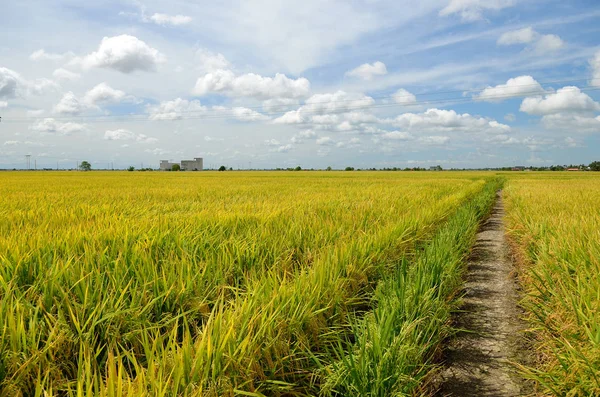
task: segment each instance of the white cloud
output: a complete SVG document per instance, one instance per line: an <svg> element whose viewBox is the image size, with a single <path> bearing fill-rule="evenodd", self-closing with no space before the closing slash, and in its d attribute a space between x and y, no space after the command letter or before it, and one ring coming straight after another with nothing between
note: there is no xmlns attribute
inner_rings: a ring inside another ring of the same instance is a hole
<svg viewBox="0 0 600 397"><path fill-rule="evenodd" d="M294 107L299 105L299 100L292 98L272 98L274 99L269 99L262 102L262 107L264 111L269 112L280 112L287 111Z"/></svg>
<svg viewBox="0 0 600 397"><path fill-rule="evenodd" d="M152 106L148 108L149 116L149 120L179 120L186 116L197 116L205 114L207 110L206 106L202 106L200 102L196 100L190 101L178 98L171 101L164 101L156 106Z"/></svg>
<svg viewBox="0 0 600 397"><path fill-rule="evenodd" d="M274 146L278 146L282 144L277 140L275 139L267 139L269 140L265 140L265 145L273 147Z"/></svg>
<svg viewBox="0 0 600 397"><path fill-rule="evenodd" d="M513 113L509 113L504 116L504 120L508 122L512 122L516 121L516 117Z"/></svg>
<svg viewBox="0 0 600 397"><path fill-rule="evenodd" d="M34 52L29 56L30 60L35 61L39 61L48 60L58 62L67 60L73 58L75 55L71 52L61 54L47 53L43 48Z"/></svg>
<svg viewBox="0 0 600 397"><path fill-rule="evenodd" d="M60 69L56 69L53 73L53 77L60 81L66 81L64 82L75 81L79 79L80 79L81 75L77 73L72 72L63 68L58 68Z"/></svg>
<svg viewBox="0 0 600 397"><path fill-rule="evenodd" d="M13 98L17 96L17 91L19 88L19 86L22 82L20 75L16 72L8 68L0 67L0 98Z"/></svg>
<svg viewBox="0 0 600 397"><path fill-rule="evenodd" d="M6 108L8 106L8 102L4 101L0 101L0 108Z"/></svg>
<svg viewBox="0 0 600 397"><path fill-rule="evenodd" d="M546 115L563 112L591 112L600 110L600 104L596 102L590 97L584 93L577 87L571 86L560 88L556 93L549 94L542 98L542 96L525 98L520 107L521 111L529 114L538 115Z"/></svg>
<svg viewBox="0 0 600 397"><path fill-rule="evenodd" d="M134 140L136 135L132 132L128 130L124 129L118 129L116 130L107 130L104 135L104 139L107 140Z"/></svg>
<svg viewBox="0 0 600 397"><path fill-rule="evenodd" d="M215 71L220 69L227 70L233 68L229 61L225 58L223 54L219 53L214 53L206 49L198 49L195 55L195 59L199 66L200 71L206 73Z"/></svg>
<svg viewBox="0 0 600 397"><path fill-rule="evenodd" d="M68 135L75 132L81 132L86 129L86 125L77 123L69 122L64 123L59 121L57 121L53 118L46 118L29 127L30 130L38 132L53 133L57 133L63 135Z"/></svg>
<svg viewBox="0 0 600 397"><path fill-rule="evenodd" d="M527 27L520 29L503 33L497 41L498 46L499 45L528 44L534 41L539 34L535 31L534 31L532 27Z"/></svg>
<svg viewBox="0 0 600 397"><path fill-rule="evenodd" d="M565 46L564 41L559 36L552 34L543 35L537 32L531 27L521 29L507 32L501 35L497 42L498 45L502 45L504 46L518 44L529 44L528 49L537 54L544 54L557 51Z"/></svg>
<svg viewBox="0 0 600 397"><path fill-rule="evenodd" d="M335 141L329 137L321 137L316 140L316 144L322 146L327 146L334 145L335 143Z"/></svg>
<svg viewBox="0 0 600 397"><path fill-rule="evenodd" d="M134 36L124 34L117 36L103 38L97 51L93 52L82 58L77 58L72 61L72 64L78 64L82 65L84 69L96 68L102 68L113 69L125 73L130 73L137 70L146 71L154 71L159 63L163 62L166 58L159 51L149 46L143 41Z"/></svg>
<svg viewBox="0 0 600 397"><path fill-rule="evenodd" d="M438 146L444 145L450 141L450 137L446 136L424 136L426 137L419 138L419 141L425 145Z"/></svg>
<svg viewBox="0 0 600 397"><path fill-rule="evenodd" d="M125 92L110 87L107 83L104 82L97 85L88 91L86 93L83 98L83 102L88 105L94 106L101 102L108 103L116 103L126 98Z"/></svg>
<svg viewBox="0 0 600 397"><path fill-rule="evenodd" d="M374 98L360 94L347 93L343 91L338 91L334 93L318 94L312 96L304 102L306 103L297 110L287 112L273 122L277 124L294 124L314 122L318 124L329 123L327 124L337 123L340 118L336 115L330 113L344 113L351 112L358 109L367 108L375 103ZM357 117L356 112L347 117Z"/></svg>
<svg viewBox="0 0 600 397"><path fill-rule="evenodd" d="M145 134L138 134L126 129L119 129L115 130L109 130L105 131L104 138L106 140L117 140L132 141L136 141L144 143L154 143L158 141L158 139L146 136Z"/></svg>
<svg viewBox="0 0 600 397"><path fill-rule="evenodd" d="M5 141L3 145L6 146L14 146L20 144L20 141L16 140L8 140L10 141Z"/></svg>
<svg viewBox="0 0 600 397"><path fill-rule="evenodd" d="M535 53L544 54L549 52L553 52L557 51L565 46L564 42L559 36L552 34L546 34L548 35L543 35L539 37L539 38L535 43L533 49Z"/></svg>
<svg viewBox="0 0 600 397"><path fill-rule="evenodd" d="M80 113L85 110L86 106L80 102L73 92L69 91L70 92L65 93L57 105L55 105L53 111L54 113L75 115Z"/></svg>
<svg viewBox="0 0 600 397"><path fill-rule="evenodd" d="M157 156L161 156L166 155L171 153L171 151L159 148L154 148L156 149L146 149L145 152Z"/></svg>
<svg viewBox="0 0 600 397"><path fill-rule="evenodd" d="M188 16L180 15L170 15L159 13L155 13L148 19L157 24L162 26L169 25L177 26L187 24L191 22L192 18Z"/></svg>
<svg viewBox="0 0 600 397"><path fill-rule="evenodd" d="M390 140L394 140L405 141L414 139L414 137L409 133L405 131L392 131L384 133L381 137Z"/></svg>
<svg viewBox="0 0 600 397"><path fill-rule="evenodd" d="M199 96L216 93L237 97L251 97L259 99L282 98L298 98L307 96L310 91L310 82L305 78L291 79L284 75L277 73L274 78L269 77L265 77L252 73L236 76L232 70L218 69L203 76L198 79L192 93Z"/></svg>
<svg viewBox="0 0 600 397"><path fill-rule="evenodd" d="M509 79L505 84L498 85L494 87L488 87L479 94L474 96L474 99L491 102L500 102L515 96L533 95L543 93L544 91L540 84L533 78L533 77L525 75Z"/></svg>
<svg viewBox="0 0 600 397"><path fill-rule="evenodd" d="M598 51L595 55L590 61L590 65L592 69L592 81L589 83L594 86L600 86L600 51Z"/></svg>
<svg viewBox="0 0 600 397"><path fill-rule="evenodd" d="M244 121L263 121L271 119L265 115L248 108L242 107L237 107L229 108L221 106L213 106L212 109L213 110L224 115L227 117L231 116L239 120Z"/></svg>
<svg viewBox="0 0 600 397"><path fill-rule="evenodd" d="M408 105L416 103L416 96L408 91L404 89L401 88L396 91L392 96L395 102L399 104Z"/></svg>
<svg viewBox="0 0 600 397"><path fill-rule="evenodd" d="M473 116L467 113L459 114L452 110L442 110L433 108L428 110L423 113L405 113L400 115L393 119L386 120L387 123L407 131L424 132L443 132L454 131L470 133L478 133L495 134L506 133L510 131L512 127L497 122L497 121L486 118Z"/></svg>
<svg viewBox="0 0 600 397"><path fill-rule="evenodd" d="M387 75L387 69L385 64L379 61L372 64L366 63L361 65L354 69L346 72L347 77L348 76L360 78L364 80L370 80L376 76Z"/></svg>
<svg viewBox="0 0 600 397"><path fill-rule="evenodd" d="M288 144L280 146L275 150L279 153L286 153L290 151L293 147L291 144Z"/></svg>
<svg viewBox="0 0 600 397"><path fill-rule="evenodd" d="M487 10L492 10L496 11L515 5L515 0L450 0L449 4L439 12L440 16L446 16L454 14L460 14L462 21L467 22L471 22L483 19L483 13Z"/></svg>
<svg viewBox="0 0 600 397"><path fill-rule="evenodd" d="M70 91L64 94L61 100L53 109L54 113L75 115L92 108L98 108L98 103L116 103L126 98L126 94L122 91L113 89L105 83L101 83L86 92L81 101L76 97L74 93Z"/></svg>
<svg viewBox="0 0 600 397"><path fill-rule="evenodd" d="M600 116L595 117L590 115L580 114L556 113L558 114L550 114L542 117L542 124L546 129L566 131L576 133L587 133L600 132Z"/></svg>

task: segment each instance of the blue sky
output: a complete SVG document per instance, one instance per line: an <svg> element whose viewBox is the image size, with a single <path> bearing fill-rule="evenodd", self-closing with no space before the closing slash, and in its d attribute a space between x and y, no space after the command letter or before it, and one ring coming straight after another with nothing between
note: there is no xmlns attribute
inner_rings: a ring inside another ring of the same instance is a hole
<svg viewBox="0 0 600 397"><path fill-rule="evenodd" d="M600 4L596 1L486 0L458 0L386 1L382 0L281 2L273 0L249 1L121 1L99 0L94 2L25 0L3 5L0 26L0 168L23 167L27 153L41 167L68 168L85 159L95 167L158 166L160 159L178 160L203 156L207 165L227 165L234 168L259 167L395 167L441 165L445 168L586 163L600 159Z"/></svg>

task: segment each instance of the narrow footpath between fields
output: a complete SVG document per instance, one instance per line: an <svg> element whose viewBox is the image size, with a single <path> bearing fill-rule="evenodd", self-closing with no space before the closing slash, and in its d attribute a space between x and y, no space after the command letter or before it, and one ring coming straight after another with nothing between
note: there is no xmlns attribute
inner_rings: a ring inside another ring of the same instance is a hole
<svg viewBox="0 0 600 397"><path fill-rule="evenodd" d="M437 396L482 396L486 397L519 396L526 394L525 385L515 372L510 362L521 362L526 349L523 340L523 331L526 326L521 320L522 312L518 305L518 285L512 274L514 270L505 236L503 221L504 212L501 193L498 194L496 203L489 219L481 226L468 264L463 303L459 313L454 316L455 327L460 330L445 349L444 358L445 367L440 375L441 386Z"/></svg>

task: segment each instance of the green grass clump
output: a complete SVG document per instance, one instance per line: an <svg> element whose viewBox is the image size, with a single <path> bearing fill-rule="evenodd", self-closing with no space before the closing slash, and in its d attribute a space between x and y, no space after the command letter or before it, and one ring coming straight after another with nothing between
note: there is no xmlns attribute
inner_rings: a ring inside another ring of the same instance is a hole
<svg viewBox="0 0 600 397"><path fill-rule="evenodd" d="M450 315L455 302L454 298L461 285L465 267L465 259L470 249L480 221L488 214L495 201L496 191L501 185L501 180L494 180L472 199L462 206L457 211L435 234L432 240L410 260L405 258L399 262L392 275L379 285L374 297L375 309L354 327L355 342L348 352L340 345L340 360L325 370L328 374L323 394L327 395L386 396L413 396L423 385L424 381L434 368L434 359L443 339L450 334Z"/></svg>

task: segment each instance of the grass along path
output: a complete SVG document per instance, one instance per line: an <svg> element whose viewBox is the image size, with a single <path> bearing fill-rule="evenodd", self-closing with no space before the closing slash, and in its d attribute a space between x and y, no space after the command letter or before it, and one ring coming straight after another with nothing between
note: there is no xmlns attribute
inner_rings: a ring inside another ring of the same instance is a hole
<svg viewBox="0 0 600 397"><path fill-rule="evenodd" d="M511 361L520 361L519 355L524 351L523 331L526 326L521 319L523 315L518 306L519 297L516 280L512 277L514 267L509 255L503 223L504 209L500 193L490 218L481 226L469 263L465 286L465 293L460 311L455 316L456 327L460 330L445 351L446 367L440 375L442 385L438 395L443 396L518 396L524 393L523 382L515 372Z"/></svg>

